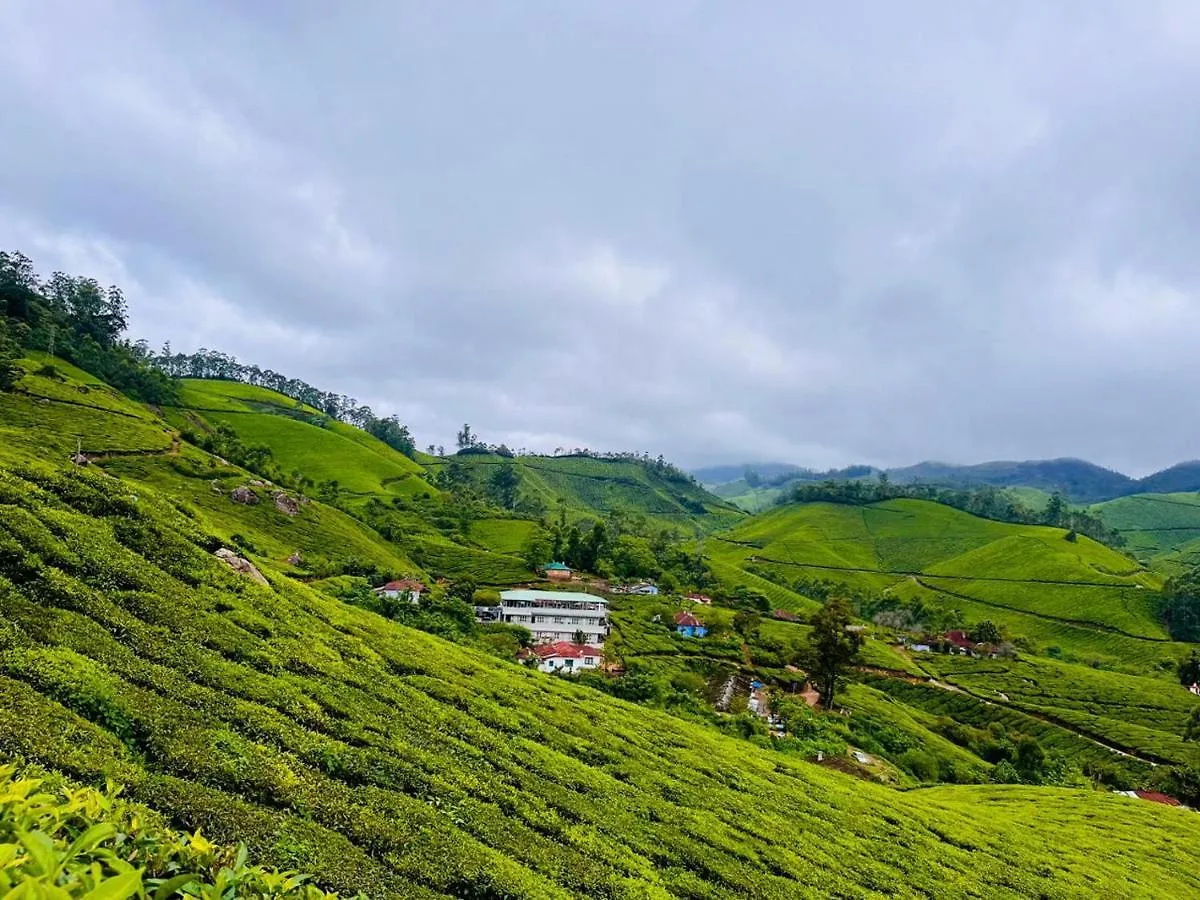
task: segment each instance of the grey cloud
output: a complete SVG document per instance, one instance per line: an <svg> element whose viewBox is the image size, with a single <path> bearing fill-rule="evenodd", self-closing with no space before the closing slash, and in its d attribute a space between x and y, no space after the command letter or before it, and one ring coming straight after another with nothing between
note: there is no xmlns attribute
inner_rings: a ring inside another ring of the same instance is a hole
<svg viewBox="0 0 1200 900"><path fill-rule="evenodd" d="M490 439L522 445L648 448L687 463L774 456L812 465L1077 454L1139 472L1199 453L1184 416L1196 378L1199 193L1191 174L1200 141L1200 19L1186 0L1148 4L772 4L615 2L442 5L382 2L340 7L314 2L176 4L15 0L0 9L0 101L7 139L0 145L0 244L25 248L46 268L82 262L133 284L134 323L150 340L215 347L348 393L406 417L422 442L445 442L464 419Z"/></svg>

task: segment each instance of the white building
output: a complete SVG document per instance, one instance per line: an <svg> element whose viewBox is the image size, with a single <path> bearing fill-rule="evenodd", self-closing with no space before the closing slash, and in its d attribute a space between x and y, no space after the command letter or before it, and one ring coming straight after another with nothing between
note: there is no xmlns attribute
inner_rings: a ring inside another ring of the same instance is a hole
<svg viewBox="0 0 1200 900"><path fill-rule="evenodd" d="M609 632L607 600L588 593L542 590L509 590L501 593L502 621L528 628L536 643L572 641L578 632L582 632L588 644L601 645Z"/></svg>
<svg viewBox="0 0 1200 900"><path fill-rule="evenodd" d="M411 603L417 604L425 587L421 582L411 579L392 581L374 590L376 594L392 599L398 598L407 595Z"/></svg>
<svg viewBox="0 0 1200 900"><path fill-rule="evenodd" d="M538 662L538 670L545 672L561 671L569 674L584 669L598 668L603 659L603 648L560 641L546 644L541 644L522 652L519 658L523 659L536 658Z"/></svg>

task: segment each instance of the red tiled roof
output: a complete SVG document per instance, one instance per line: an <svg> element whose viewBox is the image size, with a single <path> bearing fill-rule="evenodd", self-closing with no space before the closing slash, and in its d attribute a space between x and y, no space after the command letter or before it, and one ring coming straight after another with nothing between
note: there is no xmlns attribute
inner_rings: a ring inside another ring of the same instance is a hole
<svg viewBox="0 0 1200 900"><path fill-rule="evenodd" d="M426 588L421 582L410 579L391 581L382 586L379 590L398 591L405 591L420 592Z"/></svg>
<svg viewBox="0 0 1200 900"><path fill-rule="evenodd" d="M603 649L587 645L581 645L565 641L535 645L525 655L535 655L544 660L552 658L580 659L586 656L599 658L603 656Z"/></svg>
<svg viewBox="0 0 1200 900"><path fill-rule="evenodd" d="M1134 792L1139 798L1145 800L1171 806L1182 806L1180 801L1168 795L1159 792L1138 790Z"/></svg>
<svg viewBox="0 0 1200 900"><path fill-rule="evenodd" d="M703 622L691 613L684 611L675 614L674 620L677 625L691 627L703 627Z"/></svg>
<svg viewBox="0 0 1200 900"><path fill-rule="evenodd" d="M958 647L966 649L970 649L974 647L974 643L970 641L964 632L960 630L952 630L947 632L945 636L947 641Z"/></svg>

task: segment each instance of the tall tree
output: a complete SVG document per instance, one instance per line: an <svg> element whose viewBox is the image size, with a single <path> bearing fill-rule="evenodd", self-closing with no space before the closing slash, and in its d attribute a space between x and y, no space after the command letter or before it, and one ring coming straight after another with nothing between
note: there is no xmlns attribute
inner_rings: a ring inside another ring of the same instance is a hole
<svg viewBox="0 0 1200 900"><path fill-rule="evenodd" d="M477 442L477 436L472 432L469 424L464 424L462 429L457 433L456 437L457 445L460 450L474 447Z"/></svg>
<svg viewBox="0 0 1200 900"><path fill-rule="evenodd" d="M494 469L489 477L488 484L490 494L496 503L504 509L511 510L516 508L521 480L515 465L510 461L506 461Z"/></svg>
<svg viewBox="0 0 1200 900"><path fill-rule="evenodd" d="M23 375L23 370L17 365L17 361L22 355L19 346L9 337L7 326L4 317L0 315L0 391L7 391L12 389Z"/></svg>
<svg viewBox="0 0 1200 900"><path fill-rule="evenodd" d="M862 633L846 630L852 619L849 601L845 597L835 596L828 599L823 607L813 618L808 655L808 662L811 678L821 696L824 707L832 709L837 688L846 671L857 658L863 643Z"/></svg>

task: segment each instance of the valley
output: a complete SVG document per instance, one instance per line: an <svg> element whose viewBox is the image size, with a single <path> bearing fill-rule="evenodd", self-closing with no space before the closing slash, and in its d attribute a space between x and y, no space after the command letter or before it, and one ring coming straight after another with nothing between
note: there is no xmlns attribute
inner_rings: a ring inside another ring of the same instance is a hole
<svg viewBox="0 0 1200 900"><path fill-rule="evenodd" d="M1162 606L1168 579L1187 568L1194 494L1135 494L1086 507L1127 543L1109 547L1070 526L1025 522L994 494L918 492L860 478L824 500L786 493L754 515L739 509L659 457L574 450L543 456L470 441L451 454L398 447L310 402L230 378L179 378L154 403L117 389L67 359L28 349L0 406L0 761L93 787L113 781L163 826L245 847L262 864L310 873L322 890L398 897L784 897L842 895L1004 896L1079 895L1105 883L1133 896L1186 895L1198 891L1193 812L1118 792L1200 803L1200 698L1180 683L1196 644L1177 639ZM601 662L571 674L539 672L528 664L528 629L481 617L510 587L604 598L608 615ZM813 652L822 613L844 601L856 644L828 711L818 690ZM1051 496L1024 487L1023 503Z"/></svg>

